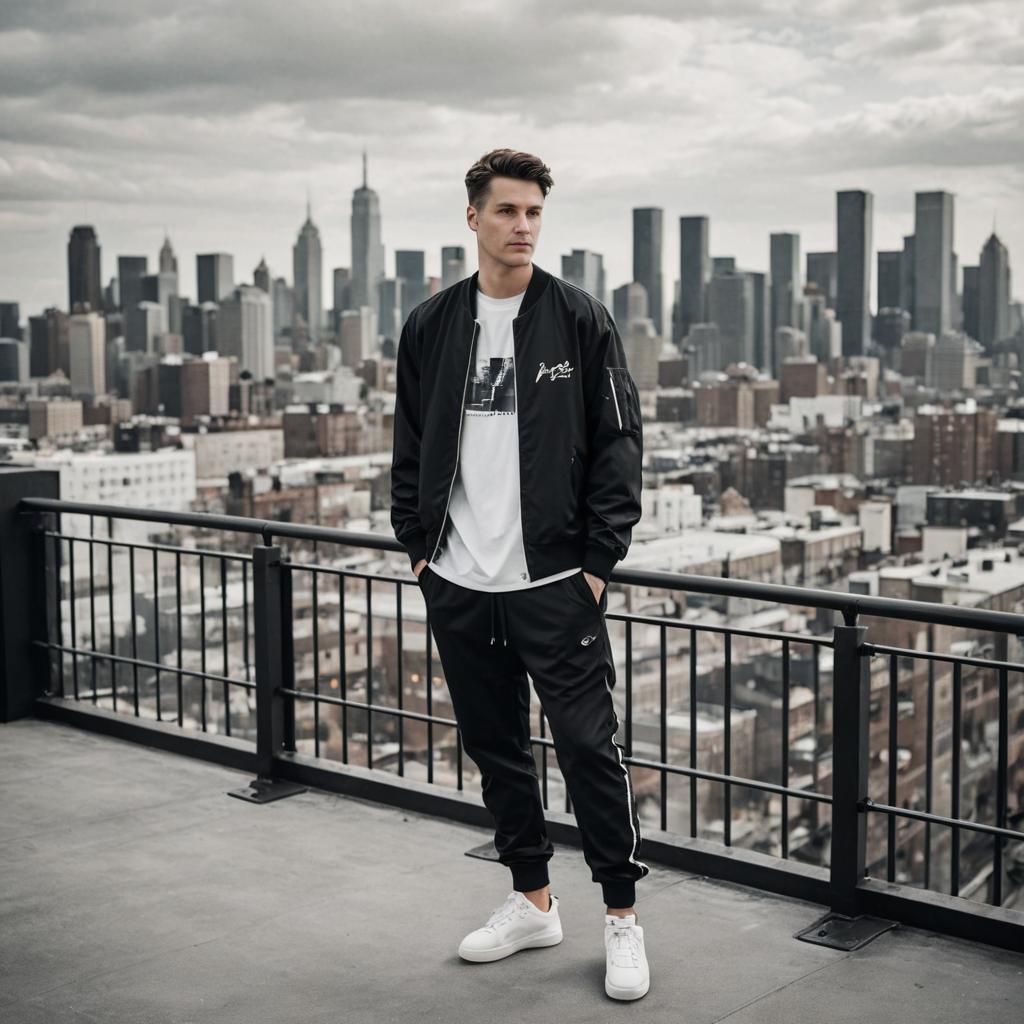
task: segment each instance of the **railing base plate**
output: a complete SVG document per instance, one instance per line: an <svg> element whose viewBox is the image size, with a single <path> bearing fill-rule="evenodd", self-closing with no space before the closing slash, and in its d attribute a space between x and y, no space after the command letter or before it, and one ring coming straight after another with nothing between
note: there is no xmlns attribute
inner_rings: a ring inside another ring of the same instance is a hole
<svg viewBox="0 0 1024 1024"><path fill-rule="evenodd" d="M287 781L258 778L250 782L246 788L228 791L227 795L255 803L267 803L308 791L308 787Z"/></svg>
<svg viewBox="0 0 1024 1024"><path fill-rule="evenodd" d="M492 840L485 843L465 851L465 855L491 861L498 862L499 856Z"/></svg>
<svg viewBox="0 0 1024 1024"><path fill-rule="evenodd" d="M800 940L844 951L853 951L865 945L881 934L897 926L897 922L864 915L849 917L833 912L829 912L807 928L797 933L795 937Z"/></svg>

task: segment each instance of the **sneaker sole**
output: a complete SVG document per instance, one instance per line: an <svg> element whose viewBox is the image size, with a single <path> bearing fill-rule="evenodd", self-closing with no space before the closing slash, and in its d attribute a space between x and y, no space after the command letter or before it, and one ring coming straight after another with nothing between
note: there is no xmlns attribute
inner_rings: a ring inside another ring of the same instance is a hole
<svg viewBox="0 0 1024 1024"><path fill-rule="evenodd" d="M563 938L561 930L557 932L526 937L513 943L487 950L463 950L461 946L458 951L460 957L465 960L478 963L493 962L504 958L522 949L546 947L559 944Z"/></svg>
<svg viewBox="0 0 1024 1024"><path fill-rule="evenodd" d="M606 979L605 986L606 994L610 997L619 1000L633 1000L641 998L649 991L650 983L649 976L641 986L632 988L623 988L612 985Z"/></svg>

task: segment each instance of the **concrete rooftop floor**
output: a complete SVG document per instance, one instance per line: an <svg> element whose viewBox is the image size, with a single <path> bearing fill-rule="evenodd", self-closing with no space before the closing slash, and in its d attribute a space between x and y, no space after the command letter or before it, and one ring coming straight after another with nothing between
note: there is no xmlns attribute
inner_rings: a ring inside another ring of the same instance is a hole
<svg viewBox="0 0 1024 1024"><path fill-rule="evenodd" d="M479 925L510 889L507 870L463 853L492 837L489 831L314 790L264 807L229 798L225 791L247 785L249 775L53 723L27 720L0 727L0 1016L4 1024L234 1024L347 1022L587 1022L629 1016L647 1021L759 1024L814 1022L1008 1023L1024 1020L1024 956L905 928L890 931L855 953L838 952L794 939L824 908L655 866L638 888L638 910L646 935L653 982L648 996L635 1003L617 1003L603 994L603 904L580 851L559 845L552 866L552 891L559 895L565 940L555 948L521 951L497 964L464 964L455 951L463 934Z"/></svg>

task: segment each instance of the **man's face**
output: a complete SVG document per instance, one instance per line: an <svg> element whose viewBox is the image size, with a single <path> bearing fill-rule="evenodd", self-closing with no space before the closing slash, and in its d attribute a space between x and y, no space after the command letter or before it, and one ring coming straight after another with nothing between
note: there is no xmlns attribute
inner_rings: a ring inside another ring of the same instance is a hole
<svg viewBox="0 0 1024 1024"><path fill-rule="evenodd" d="M528 265L531 261L539 237L544 196L540 186L535 182L499 176L492 179L485 203L479 213L472 205L467 208L467 223L476 232L480 249L497 262L510 268Z"/></svg>

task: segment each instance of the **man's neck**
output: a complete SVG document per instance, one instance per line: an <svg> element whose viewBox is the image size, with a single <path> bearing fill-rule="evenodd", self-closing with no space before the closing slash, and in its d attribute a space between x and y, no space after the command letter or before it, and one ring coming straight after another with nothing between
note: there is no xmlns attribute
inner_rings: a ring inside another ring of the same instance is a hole
<svg viewBox="0 0 1024 1024"><path fill-rule="evenodd" d="M532 262L524 266L509 268L496 263L485 266L481 265L478 277L478 287L483 294L491 298L500 299L513 297L525 291L532 277L533 267Z"/></svg>

